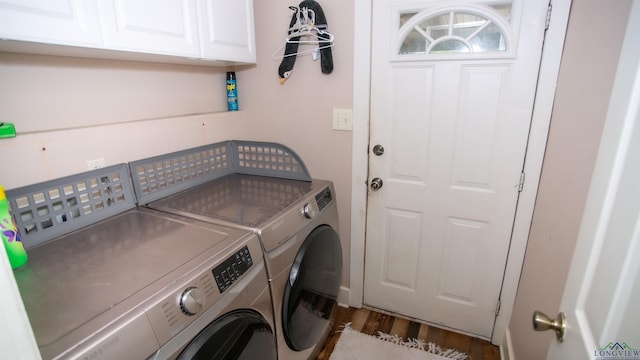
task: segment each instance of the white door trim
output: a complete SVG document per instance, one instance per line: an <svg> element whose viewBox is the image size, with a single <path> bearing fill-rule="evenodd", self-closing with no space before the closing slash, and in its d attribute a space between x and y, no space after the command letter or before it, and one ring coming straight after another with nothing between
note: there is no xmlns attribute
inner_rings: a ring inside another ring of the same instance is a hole
<svg viewBox="0 0 640 360"><path fill-rule="evenodd" d="M535 102L525 165L526 180L518 202L511 245L509 251L501 297L501 309L496 321L491 343L498 345L502 343L506 330L510 322L526 247L544 155L560 63L571 4L571 0L553 0L553 9L551 15L549 28L546 35ZM362 307L363 299L365 240L368 160L367 148L369 139L371 40L371 25L372 0L354 0L354 61L353 122L352 183L350 283L350 295L349 304L354 307Z"/></svg>

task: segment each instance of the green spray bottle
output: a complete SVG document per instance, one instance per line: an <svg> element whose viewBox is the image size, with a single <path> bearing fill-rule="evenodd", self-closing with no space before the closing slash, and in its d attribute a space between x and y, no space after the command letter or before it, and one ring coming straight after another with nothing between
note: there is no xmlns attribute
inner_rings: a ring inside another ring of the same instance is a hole
<svg viewBox="0 0 640 360"><path fill-rule="evenodd" d="M16 269L24 265L27 261L27 255L22 243L19 233L11 215L9 204L5 194L4 189L0 185L0 236L9 259L12 269Z"/></svg>

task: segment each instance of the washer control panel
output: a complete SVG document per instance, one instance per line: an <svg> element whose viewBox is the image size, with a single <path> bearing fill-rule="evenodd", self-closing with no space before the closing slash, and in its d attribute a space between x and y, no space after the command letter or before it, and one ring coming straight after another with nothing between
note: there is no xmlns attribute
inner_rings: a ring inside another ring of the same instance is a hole
<svg viewBox="0 0 640 360"><path fill-rule="evenodd" d="M238 279L253 265L253 261L251 255L247 246L246 245L233 255L214 268L212 272L220 293L222 293Z"/></svg>
<svg viewBox="0 0 640 360"><path fill-rule="evenodd" d="M320 211L322 211L333 199L332 193L329 187L328 187L316 195L316 197L315 197L319 212Z"/></svg>

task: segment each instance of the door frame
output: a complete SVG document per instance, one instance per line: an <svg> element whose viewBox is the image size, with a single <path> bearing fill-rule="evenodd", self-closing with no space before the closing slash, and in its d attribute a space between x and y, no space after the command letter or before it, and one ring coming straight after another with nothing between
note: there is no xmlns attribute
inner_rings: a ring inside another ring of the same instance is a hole
<svg viewBox="0 0 640 360"><path fill-rule="evenodd" d="M553 11L551 13L543 49L538 82L524 167L526 178L522 191L519 196L500 298L500 311L496 319L491 342L496 345L502 345L510 322L525 253L544 156L563 47L572 0L552 0ZM353 127L352 140L352 188L350 266L350 287L347 294L341 295L348 297L350 307L363 307L364 266L367 207L368 148L369 138L372 10L373 0L354 0L354 9Z"/></svg>

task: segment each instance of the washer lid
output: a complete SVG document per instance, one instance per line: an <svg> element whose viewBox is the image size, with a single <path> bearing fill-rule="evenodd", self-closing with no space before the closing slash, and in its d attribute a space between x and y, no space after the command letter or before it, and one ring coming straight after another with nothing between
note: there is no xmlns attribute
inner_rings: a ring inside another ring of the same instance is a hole
<svg viewBox="0 0 640 360"><path fill-rule="evenodd" d="M195 225L192 220L166 216L158 212L138 210L134 209L51 241L30 250L28 264L14 273L39 346L49 345L74 332L72 339L79 340L89 335L107 322L121 316L188 271L196 264L187 264L208 249L228 246L247 233L240 231L207 225Z"/></svg>

